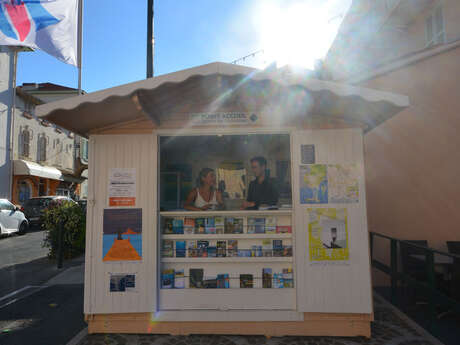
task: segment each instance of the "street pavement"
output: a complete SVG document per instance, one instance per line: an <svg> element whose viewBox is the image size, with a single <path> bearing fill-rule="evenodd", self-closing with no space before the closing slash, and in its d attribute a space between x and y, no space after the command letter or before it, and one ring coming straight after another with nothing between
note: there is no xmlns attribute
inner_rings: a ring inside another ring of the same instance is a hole
<svg viewBox="0 0 460 345"><path fill-rule="evenodd" d="M51 261L46 257L48 250L42 247L44 231L35 231L22 236L14 236L0 239L0 345L65 345L77 334L86 327L83 317L83 298L84 256L72 260L64 261L63 269L57 269L55 262Z"/></svg>
<svg viewBox="0 0 460 345"><path fill-rule="evenodd" d="M51 261L47 258L48 249L42 247L45 231L31 231L22 236L16 235L0 239L0 298L8 294L28 286L37 286L41 285L53 277L62 272L62 269L58 270L55 262ZM77 263L70 261L65 265L76 265Z"/></svg>

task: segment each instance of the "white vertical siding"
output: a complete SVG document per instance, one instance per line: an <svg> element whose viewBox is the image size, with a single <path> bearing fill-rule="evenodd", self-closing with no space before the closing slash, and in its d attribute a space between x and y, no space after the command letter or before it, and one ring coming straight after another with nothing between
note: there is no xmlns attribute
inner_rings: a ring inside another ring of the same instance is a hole
<svg viewBox="0 0 460 345"><path fill-rule="evenodd" d="M362 133L360 129L345 129L343 130L329 130L297 131L293 133L292 161L293 171L293 203L295 210L296 254L297 282L297 296L298 312L363 313L372 313L370 271L366 209L366 197L365 193ZM314 144L316 152L316 164L336 164L353 163L358 165L360 173L359 184L360 199L359 203L337 204L332 203L311 205L300 204L299 185L300 144ZM323 207L340 208L348 208L348 228L349 260L348 264L311 264L309 260L308 241L308 225L307 208L325 208Z"/></svg>
<svg viewBox="0 0 460 345"><path fill-rule="evenodd" d="M86 248L85 286L84 314L109 313L151 312L156 309L157 280L156 263L157 253L156 215L157 171L157 135L98 135L90 137L89 163L88 210ZM135 208L142 208L142 262L102 262L103 210L108 207L108 197L107 192L109 172L111 168L136 168L136 203ZM109 293L109 279L110 273L136 273L136 292L123 292Z"/></svg>

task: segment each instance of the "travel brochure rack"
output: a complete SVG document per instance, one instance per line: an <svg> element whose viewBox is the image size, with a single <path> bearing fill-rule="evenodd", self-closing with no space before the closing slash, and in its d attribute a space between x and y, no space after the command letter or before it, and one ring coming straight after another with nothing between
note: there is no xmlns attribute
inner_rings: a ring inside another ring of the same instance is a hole
<svg viewBox="0 0 460 345"><path fill-rule="evenodd" d="M293 248L294 240L291 210L269 210L265 211L188 211L160 212L159 222L160 236L159 246L160 260L160 310L201 309L225 310L236 309L295 309L295 273Z"/></svg>

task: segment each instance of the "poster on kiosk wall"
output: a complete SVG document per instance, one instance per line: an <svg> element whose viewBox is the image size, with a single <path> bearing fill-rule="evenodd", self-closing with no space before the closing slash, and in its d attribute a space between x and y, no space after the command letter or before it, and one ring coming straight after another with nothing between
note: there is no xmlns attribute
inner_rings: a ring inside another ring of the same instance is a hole
<svg viewBox="0 0 460 345"><path fill-rule="evenodd" d="M104 262L123 261L138 261L142 260L142 209L138 208L115 208L113 209L104 209L103 218L103 249L102 257Z"/></svg>
<svg viewBox="0 0 460 345"><path fill-rule="evenodd" d="M347 208L307 208L308 218L308 233L310 260L312 263L325 262L330 262L347 261L349 258Z"/></svg>
<svg viewBox="0 0 460 345"><path fill-rule="evenodd" d="M136 200L136 170L132 168L111 168L109 174L109 184L108 188L109 206L112 207L120 206L124 207L129 206L135 206Z"/></svg>

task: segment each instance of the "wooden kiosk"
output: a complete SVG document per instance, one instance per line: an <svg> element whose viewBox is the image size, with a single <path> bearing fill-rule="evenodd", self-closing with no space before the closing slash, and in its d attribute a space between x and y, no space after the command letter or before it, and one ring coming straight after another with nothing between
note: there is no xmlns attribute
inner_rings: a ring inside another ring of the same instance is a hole
<svg viewBox="0 0 460 345"><path fill-rule="evenodd" d="M409 105L407 96L311 79L288 69L269 72L223 63L212 63L201 66L44 105L37 108L37 115L90 139L84 312L90 333L227 334L370 336L370 323L373 319L363 155L363 134ZM240 210L237 202L244 200L250 178L249 159L254 155L266 155L271 176L284 190L276 209ZM225 189L226 209L199 212L182 210L184 194L192 188L200 167L215 168L220 188Z"/></svg>

